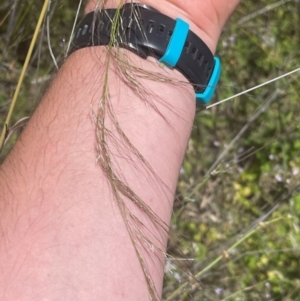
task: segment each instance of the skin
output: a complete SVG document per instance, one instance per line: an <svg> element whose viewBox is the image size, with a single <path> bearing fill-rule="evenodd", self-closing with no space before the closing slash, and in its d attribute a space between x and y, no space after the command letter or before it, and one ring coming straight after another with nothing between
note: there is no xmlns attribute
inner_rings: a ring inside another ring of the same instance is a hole
<svg viewBox="0 0 300 301"><path fill-rule="evenodd" d="M95 159L95 127L91 112L91 105L96 109L102 94L107 54L102 47L78 50L69 57L54 81L13 150L2 165L0 171L0 300L115 300L149 300L149 294L145 278L109 183ZM191 130L195 111L195 101L191 85L175 85L141 80L147 91L156 91L151 97L162 115L149 108L118 76L114 67L111 63L109 81L111 96L110 100L121 128L147 161L160 180L153 185L147 172L117 147L110 143L110 148L117 171L122 172L125 181L158 216L164 223L169 224L178 175ZM147 0L143 2L172 17L182 17L191 24L191 29L201 37L214 52L223 25L239 1L218 0L202 1L156 1ZM150 247L144 247L142 252L159 297L161 295L163 272L163 252L152 252ZM168 235L159 228L154 227L152 222L128 200L124 201L144 224L148 235L164 252ZM175 80L187 82L179 72L161 68L151 59L145 60L124 51L133 64L145 70L162 73ZM94 10L96 0L87 3L86 12ZM116 7L119 1L107 1L107 7ZM110 119L108 118L107 127L116 135Z"/></svg>

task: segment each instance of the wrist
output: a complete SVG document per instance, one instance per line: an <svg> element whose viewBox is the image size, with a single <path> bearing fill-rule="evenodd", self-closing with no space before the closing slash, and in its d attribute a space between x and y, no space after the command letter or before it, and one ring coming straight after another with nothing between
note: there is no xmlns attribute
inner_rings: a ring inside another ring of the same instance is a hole
<svg viewBox="0 0 300 301"><path fill-rule="evenodd" d="M170 68L174 68L181 72L184 76L194 87L197 104L205 104L211 99L220 76L220 63L218 58L214 58L211 50L208 45L194 32L198 30L195 26L190 24L181 17L181 13L176 13L177 17L173 17L150 5L138 3L124 3L120 1L118 8L112 7L114 3L110 2L108 6L96 7L94 11L87 14L78 27L71 52L85 47L110 45L111 41L112 26L108 25L115 17L120 18L122 26L118 29L119 34L114 38L116 45L128 49L144 59L150 56L154 57L162 64ZM90 1L87 12L93 7ZM98 27L98 31L92 29ZM192 30L193 26L197 30Z"/></svg>
<svg viewBox="0 0 300 301"><path fill-rule="evenodd" d="M190 13L190 9L182 6L178 6L168 1L143 0L141 1L135 1L138 3L140 2L150 6L158 10L162 13L174 19L181 18L188 22L190 26L190 30L194 32L198 37L200 37L214 54L218 40L220 34L222 29L216 13L213 8L206 4L201 4L201 6L208 6L200 10L200 16L198 13L197 17L193 17ZM110 0L105 3L105 8L116 8L121 2L121 6L126 3L130 3L130 0ZM90 0L87 5L85 11L86 14L90 12L101 8L98 4L99 0Z"/></svg>

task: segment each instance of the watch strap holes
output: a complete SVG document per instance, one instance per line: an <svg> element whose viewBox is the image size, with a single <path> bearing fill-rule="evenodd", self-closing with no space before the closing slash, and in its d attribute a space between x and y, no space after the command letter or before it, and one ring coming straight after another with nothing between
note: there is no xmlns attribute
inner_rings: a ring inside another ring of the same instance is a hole
<svg viewBox="0 0 300 301"><path fill-rule="evenodd" d="M154 21L150 21L147 26L146 31L151 34L153 31L155 22Z"/></svg>
<svg viewBox="0 0 300 301"><path fill-rule="evenodd" d="M194 47L192 50L192 53L191 53L193 61L194 59L195 61L198 55L198 51L200 51L198 49Z"/></svg>
<svg viewBox="0 0 300 301"><path fill-rule="evenodd" d="M131 25L131 21L129 21L133 19L129 17L124 17L123 15L122 19L122 23L121 23L124 29L125 28L129 28Z"/></svg>
<svg viewBox="0 0 300 301"><path fill-rule="evenodd" d="M209 66L208 71L206 75L206 77L208 80L211 74L212 68L210 67Z"/></svg>
<svg viewBox="0 0 300 301"><path fill-rule="evenodd" d="M167 41L170 41L171 37L173 33L173 30L169 30L166 38Z"/></svg>
<svg viewBox="0 0 300 301"><path fill-rule="evenodd" d="M143 29L144 31L145 25L144 27L145 23L145 20L139 16L137 17L139 18L130 18L134 21L133 22L134 29Z"/></svg>
<svg viewBox="0 0 300 301"><path fill-rule="evenodd" d="M101 32L104 28L104 22L101 20L99 23L98 28Z"/></svg>
<svg viewBox="0 0 300 301"><path fill-rule="evenodd" d="M97 23L96 24L97 27L94 28L96 29L100 32L102 32L104 28L104 23L102 20ZM91 26L90 31L93 30L93 26ZM110 29L109 27L108 30ZM109 22L108 24L110 24Z"/></svg>
<svg viewBox="0 0 300 301"><path fill-rule="evenodd" d="M82 35L85 35L87 33L88 29L88 25L84 25L82 32Z"/></svg>
<svg viewBox="0 0 300 301"><path fill-rule="evenodd" d="M162 36L164 32L165 28L165 26L161 24L158 28L157 32L157 36Z"/></svg>
<svg viewBox="0 0 300 301"><path fill-rule="evenodd" d="M204 62L204 68L203 72L206 74L208 70L208 62L206 59Z"/></svg>
<svg viewBox="0 0 300 301"><path fill-rule="evenodd" d="M83 29L79 28L77 33L76 37L77 39L80 35L82 30Z"/></svg>
<svg viewBox="0 0 300 301"><path fill-rule="evenodd" d="M133 29L135 30L137 26L137 24L133 18L129 17L130 18L126 17L123 17L122 21L122 25L124 28L128 28Z"/></svg>
<svg viewBox="0 0 300 301"><path fill-rule="evenodd" d="M184 51L187 55L188 54L190 50L191 44L190 42L185 42Z"/></svg>
<svg viewBox="0 0 300 301"><path fill-rule="evenodd" d="M197 60L198 65L201 67L203 63L204 59L204 56L201 54L199 54Z"/></svg>

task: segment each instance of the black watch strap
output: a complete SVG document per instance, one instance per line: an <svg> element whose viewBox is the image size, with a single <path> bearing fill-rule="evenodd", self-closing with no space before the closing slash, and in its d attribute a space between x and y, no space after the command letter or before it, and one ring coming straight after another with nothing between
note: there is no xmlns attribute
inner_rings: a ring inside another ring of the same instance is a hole
<svg viewBox="0 0 300 301"><path fill-rule="evenodd" d="M133 3L129 3L124 5L121 9L104 9L97 12L92 12L86 15L80 24L73 41L71 52L81 48L93 46L107 45L118 46L128 49L143 58L152 56L158 59L162 58L167 50L177 21L144 4ZM179 58L174 67L182 73L193 85L196 93L203 93L210 82L215 66L215 58L205 43L196 35L192 31L188 30L185 42ZM113 27L113 23L118 24L117 28ZM113 29L116 32L112 33Z"/></svg>

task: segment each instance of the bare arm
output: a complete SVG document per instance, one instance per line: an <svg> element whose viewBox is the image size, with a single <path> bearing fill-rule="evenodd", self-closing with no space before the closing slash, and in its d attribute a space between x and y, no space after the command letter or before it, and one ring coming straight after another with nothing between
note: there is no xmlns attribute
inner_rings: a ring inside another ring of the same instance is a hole
<svg viewBox="0 0 300 301"><path fill-rule="evenodd" d="M96 160L95 124L91 106L97 111L103 91L107 65L107 52L100 47L78 50L67 59L14 149L1 167L0 254L0 288L1 300L112 300L148 300L149 294L143 273L119 207L115 201L114 191ZM164 223L169 224L177 178L191 129L195 111L194 91L190 85L175 85L143 79L142 83L158 110L150 109L117 75L116 67L111 63L109 69L110 100L120 127L149 164L157 177L153 180L148 172L129 154L122 154L120 147L108 141L114 164L126 183ZM219 34L226 19L238 1L232 1L231 7L224 11L228 1L189 1L189 7L181 7L181 1L144 1L172 17L181 16L192 23L192 29L214 50ZM163 253L151 252L151 245L143 249L145 259L158 294L161 293L163 270ZM126 52L133 64L145 70L162 73L175 80L187 82L179 72L161 68L151 60L145 60ZM129 202L125 200L126 204L144 224L146 229L150 229L156 244L165 251L167 236ZM219 23L212 28L201 28L196 20L202 16L207 16L210 11L213 17L207 24ZM118 137L111 119L107 118L106 123L112 137ZM93 10L96 1L90 1L87 10ZM209 5L215 2L219 8ZM199 7L198 11L191 7Z"/></svg>

